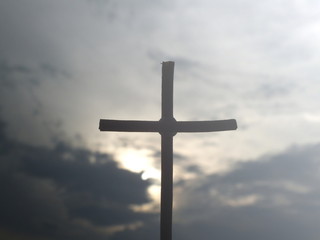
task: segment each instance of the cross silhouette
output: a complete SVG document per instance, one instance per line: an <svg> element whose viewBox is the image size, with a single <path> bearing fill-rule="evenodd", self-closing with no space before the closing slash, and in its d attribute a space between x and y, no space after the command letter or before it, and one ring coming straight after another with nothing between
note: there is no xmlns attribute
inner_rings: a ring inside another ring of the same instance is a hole
<svg viewBox="0 0 320 240"><path fill-rule="evenodd" d="M173 136L179 132L207 132L233 130L237 129L236 119L209 121L176 121L173 115L173 85L174 61L162 62L162 113L160 121L139 121L117 120L109 120L101 119L99 125L100 131L140 132L158 132L161 136L161 201L160 224L160 240L172 240L172 211L173 189Z"/></svg>

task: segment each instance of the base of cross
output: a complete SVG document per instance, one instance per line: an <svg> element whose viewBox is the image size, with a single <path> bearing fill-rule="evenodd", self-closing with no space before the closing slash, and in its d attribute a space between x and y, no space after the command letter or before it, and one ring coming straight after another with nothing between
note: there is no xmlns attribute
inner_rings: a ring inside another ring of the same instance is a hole
<svg viewBox="0 0 320 240"><path fill-rule="evenodd" d="M183 132L209 132L233 130L237 130L237 124L235 119L208 121L176 121L173 115L173 84L174 62L171 61L162 63L162 118L158 121L142 121L120 120L111 120L101 119L99 125L100 131L138 132L157 132L161 134L161 201L160 224L160 240L172 240L172 212L173 190L173 137L176 133Z"/></svg>

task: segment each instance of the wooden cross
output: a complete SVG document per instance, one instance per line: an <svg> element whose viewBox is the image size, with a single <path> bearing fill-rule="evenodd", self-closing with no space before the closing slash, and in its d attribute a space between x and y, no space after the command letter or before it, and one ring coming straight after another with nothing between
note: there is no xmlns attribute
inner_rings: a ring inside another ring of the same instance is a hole
<svg viewBox="0 0 320 240"><path fill-rule="evenodd" d="M99 126L100 131L140 132L158 132L161 136L161 201L160 224L160 240L172 240L172 211L173 189L173 136L179 132L207 132L233 130L237 129L237 124L235 119L211 121L176 121L173 115L173 85L174 61L162 62L162 113L160 121L138 121L116 120L109 120L101 119Z"/></svg>

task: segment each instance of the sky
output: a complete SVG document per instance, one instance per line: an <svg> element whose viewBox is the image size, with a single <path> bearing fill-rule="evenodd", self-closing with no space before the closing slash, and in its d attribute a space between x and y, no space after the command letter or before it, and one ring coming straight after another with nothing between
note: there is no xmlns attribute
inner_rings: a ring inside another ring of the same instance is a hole
<svg viewBox="0 0 320 240"><path fill-rule="evenodd" d="M157 1L99 0L58 1L38 0L0 0L0 157L1 199L0 236L9 239L112 239L157 239L159 234L160 135L156 133L107 133L98 131L99 119L148 120L159 120L161 111L161 62L175 61L174 96L174 115L177 120L207 120L236 119L238 124L237 131L207 133L177 134L174 138L174 199L173 232L174 239L214 238L233 239L318 239L320 232L316 223L320 221L319 155L320 137L319 82L320 31L320 2L313 0L277 0L273 1L247 0L161 0Z"/></svg>

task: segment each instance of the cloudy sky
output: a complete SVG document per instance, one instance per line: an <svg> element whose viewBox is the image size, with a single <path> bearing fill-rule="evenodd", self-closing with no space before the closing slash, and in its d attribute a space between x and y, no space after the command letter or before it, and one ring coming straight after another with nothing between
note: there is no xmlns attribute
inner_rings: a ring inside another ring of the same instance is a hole
<svg viewBox="0 0 320 240"><path fill-rule="evenodd" d="M1 200L0 235L12 239L157 239L159 232L159 193L160 135L143 133L102 133L97 130L100 118L113 119L160 120L161 92L161 61L175 61L174 100L174 115L177 120L215 120L235 118L238 123L237 131L214 133L177 134L174 138L174 239L211 239L215 237L227 239L318 239L320 215L319 161L320 139L320 80L320 2L313 0L277 0L273 1L247 0L170 0L149 1L81 0L75 1L23 0L0 0L0 130Z"/></svg>

